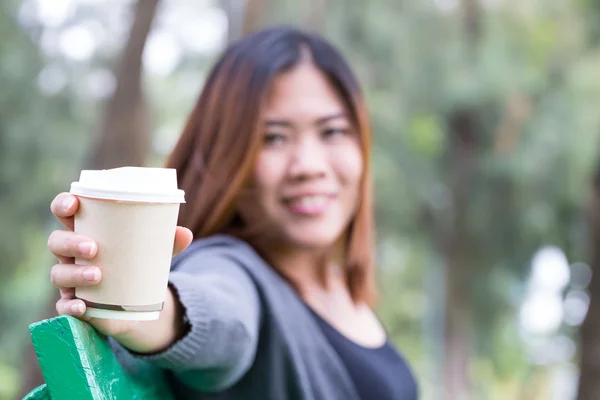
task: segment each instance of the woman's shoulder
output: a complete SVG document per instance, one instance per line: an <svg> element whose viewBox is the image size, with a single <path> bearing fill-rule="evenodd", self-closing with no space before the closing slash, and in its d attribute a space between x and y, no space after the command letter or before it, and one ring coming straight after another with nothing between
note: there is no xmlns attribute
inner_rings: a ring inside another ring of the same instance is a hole
<svg viewBox="0 0 600 400"><path fill-rule="evenodd" d="M179 269L191 266L220 264L220 266L225 265L236 265L239 267L245 267L249 265L264 263L264 261L252 247L248 242L230 235L221 234L218 234L194 240L187 249L173 258L172 263L172 269Z"/></svg>
<svg viewBox="0 0 600 400"><path fill-rule="evenodd" d="M246 242L230 235L222 234L213 235L193 240L186 250L174 257L173 261L175 263L188 258L199 254L207 256L210 255L216 256L221 255L225 255L237 252L243 252L252 251L251 246Z"/></svg>

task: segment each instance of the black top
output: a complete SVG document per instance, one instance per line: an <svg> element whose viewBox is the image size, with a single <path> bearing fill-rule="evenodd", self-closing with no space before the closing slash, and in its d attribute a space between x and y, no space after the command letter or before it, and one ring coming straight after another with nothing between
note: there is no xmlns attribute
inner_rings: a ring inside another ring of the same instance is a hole
<svg viewBox="0 0 600 400"><path fill-rule="evenodd" d="M364 347L348 339L315 312L311 310L322 331L331 345L340 357L354 383L359 396L363 400L418 400L418 390L416 381L406 361L388 340L382 346L375 348Z"/></svg>

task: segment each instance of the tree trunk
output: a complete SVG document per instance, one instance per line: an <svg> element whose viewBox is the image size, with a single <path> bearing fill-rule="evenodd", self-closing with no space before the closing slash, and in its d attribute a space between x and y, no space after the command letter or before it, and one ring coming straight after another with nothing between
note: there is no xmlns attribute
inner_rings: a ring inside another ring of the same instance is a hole
<svg viewBox="0 0 600 400"><path fill-rule="evenodd" d="M246 1L234 0L222 0L221 5L227 16L228 23L227 42L229 44L236 41L244 35L244 17L247 5Z"/></svg>
<svg viewBox="0 0 600 400"><path fill-rule="evenodd" d="M450 400L461 400L469 397L468 361L471 353L469 334L472 312L469 300L469 283L471 264L470 255L471 249L467 224L467 216L469 205L469 188L472 184L477 165L476 140L478 133L477 110L469 108L452 112L448 117L449 141L449 189L452 202L452 209L449 221L443 229L440 244L445 261L445 269L444 356L443 366L444 370L443 398Z"/></svg>
<svg viewBox="0 0 600 400"><path fill-rule="evenodd" d="M590 266L593 272L589 286L590 302L587 315L580 329L580 371L578 395L577 400L595 400L600 399L600 381L598 377L600 373L600 244L600 163L597 167L593 180L588 209L588 213L590 261Z"/></svg>
<svg viewBox="0 0 600 400"><path fill-rule="evenodd" d="M150 133L147 110L142 88L142 56L146 41L153 22L159 0L138 0L135 7L134 16L128 40L123 50L115 72L116 76L116 90L106 104L96 141L91 151L91 157L83 168L96 169L102 169L130 165L139 166L144 165L150 146ZM21 398L32 389L44 383L33 347L29 341L23 357L23 381L19 398ZM58 299L56 294L48 304L40 318L45 319L56 315L55 304Z"/></svg>
<svg viewBox="0 0 600 400"><path fill-rule="evenodd" d="M449 188L452 201L452 213L442 241L442 249L445 259L445 314L444 325L443 398L450 400L461 400L470 398L471 387L468 374L469 362L472 350L470 343L470 333L472 325L472 312L469 295L470 270L474 261L473 248L468 231L469 188L472 186L477 169L478 155L478 138L481 133L477 109L473 105L452 111L448 117L447 122L449 137L449 169L450 173ZM465 43L465 68L470 68L475 57L481 29L480 7L477 0L462 0L462 24Z"/></svg>
<svg viewBox="0 0 600 400"><path fill-rule="evenodd" d="M304 21L302 25L303 26L310 29L315 31L322 32L325 26L328 6L329 6L329 0L311 0L306 3L308 8L304 17Z"/></svg>
<svg viewBox="0 0 600 400"><path fill-rule="evenodd" d="M107 104L90 162L89 167L94 169L109 168L134 164L139 166L144 164L150 148L150 133L147 108L142 89L142 57L147 37L152 25L159 0L139 0L136 5L134 19L128 41L122 53L116 72L116 88L115 92Z"/></svg>
<svg viewBox="0 0 600 400"><path fill-rule="evenodd" d="M256 32L264 27L268 19L267 15L269 8L269 0L246 0L246 7L244 15L242 34L245 35Z"/></svg>

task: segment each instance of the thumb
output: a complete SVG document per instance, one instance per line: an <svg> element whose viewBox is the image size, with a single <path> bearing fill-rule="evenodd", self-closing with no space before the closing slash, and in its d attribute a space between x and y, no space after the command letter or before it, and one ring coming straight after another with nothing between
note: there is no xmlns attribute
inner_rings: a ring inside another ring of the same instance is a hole
<svg viewBox="0 0 600 400"><path fill-rule="evenodd" d="M177 255L186 249L191 243L193 239L193 234L189 229L184 227L178 226L176 229L174 244L173 252L173 256Z"/></svg>

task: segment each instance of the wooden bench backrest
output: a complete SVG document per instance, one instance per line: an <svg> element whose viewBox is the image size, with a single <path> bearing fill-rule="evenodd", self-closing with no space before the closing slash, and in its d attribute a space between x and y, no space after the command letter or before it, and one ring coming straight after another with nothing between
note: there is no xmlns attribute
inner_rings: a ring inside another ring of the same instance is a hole
<svg viewBox="0 0 600 400"><path fill-rule="evenodd" d="M134 375L126 373L113 353L107 340L88 324L69 316L61 316L31 324L30 327L31 337L46 384L29 393L23 400L142 400L173 400L172 395L161 372L149 366L144 366Z"/></svg>

